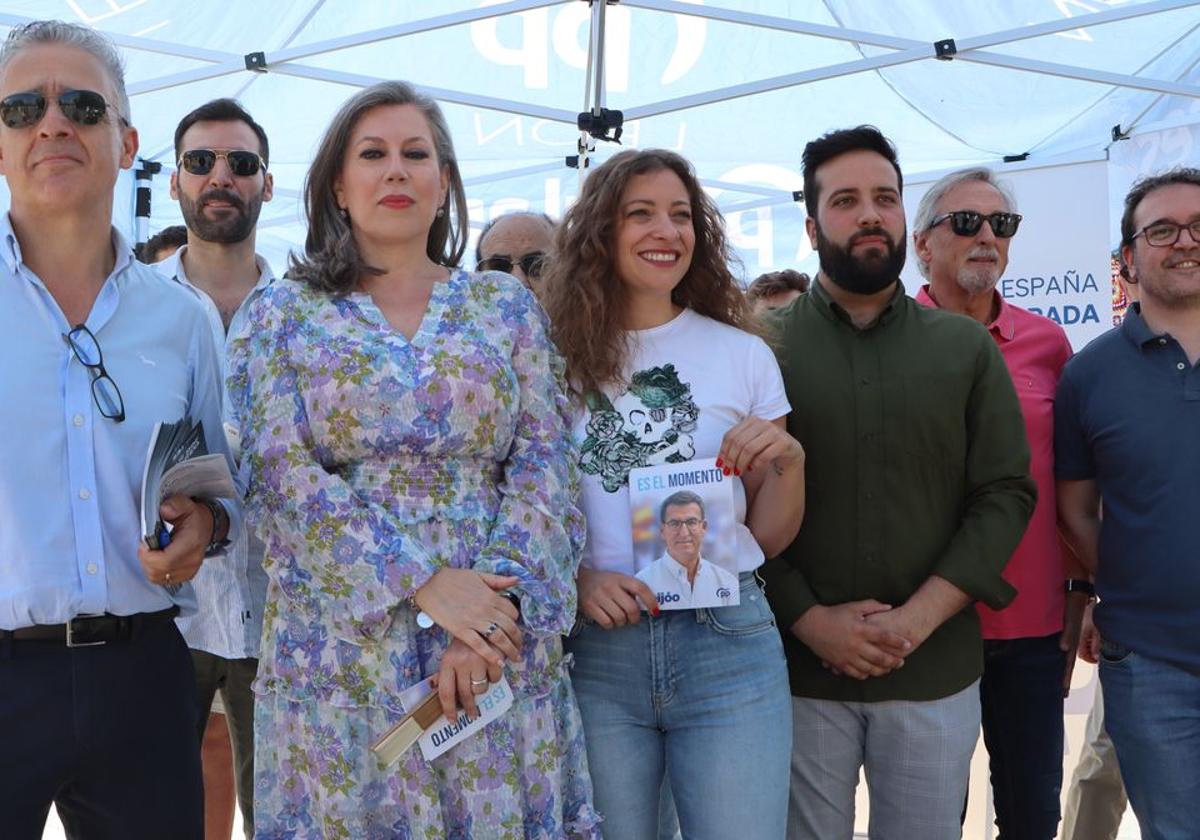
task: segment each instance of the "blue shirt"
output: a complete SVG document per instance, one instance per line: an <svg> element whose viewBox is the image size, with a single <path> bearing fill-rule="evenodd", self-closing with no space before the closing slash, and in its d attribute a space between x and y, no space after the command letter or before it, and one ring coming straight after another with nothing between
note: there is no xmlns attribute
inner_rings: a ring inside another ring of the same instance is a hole
<svg viewBox="0 0 1200 840"><path fill-rule="evenodd" d="M186 583L174 596L146 579L136 553L142 536L140 503L143 469L154 423L189 417L203 421L210 451L229 454L222 430L222 400L217 353L205 312L193 294L132 259L129 244L114 230L115 267L98 294L85 323L101 345L104 365L122 393L127 418L121 424L102 416L93 399L90 373L74 355L63 337L72 327L44 284L26 265L6 213L0 219L0 377L4 398L0 405L0 629L63 623L76 615L108 612L121 615L162 610L175 603L186 613L195 609L195 594ZM232 538L241 532L241 504L229 503Z"/></svg>
<svg viewBox="0 0 1200 840"><path fill-rule="evenodd" d="M189 648L207 652L226 659L257 658L259 654L267 581L262 565L265 546L247 527L238 539L233 541L223 557L208 559L193 580L198 606L197 614L180 617L177 622ZM187 249L185 244L175 254L155 265L156 269L193 292L205 308L225 371L226 332L220 313L211 298L187 278L182 258ZM256 258L261 278L232 316L229 333L234 334L246 318L251 304L274 279L270 266L260 257ZM231 448L237 458L238 426L226 397L226 432L231 438Z"/></svg>
<svg viewBox="0 0 1200 840"><path fill-rule="evenodd" d="M1134 303L1121 326L1096 339L1065 366L1055 403L1055 472L1060 480L1095 480L1102 499L1103 511L1096 582L1100 599L1095 620L1103 636L1150 657L1200 671L1200 639L1196 619L1200 596L1200 531L1195 527L1200 510L1200 365L1190 365L1180 344L1168 334L1153 334Z"/></svg>

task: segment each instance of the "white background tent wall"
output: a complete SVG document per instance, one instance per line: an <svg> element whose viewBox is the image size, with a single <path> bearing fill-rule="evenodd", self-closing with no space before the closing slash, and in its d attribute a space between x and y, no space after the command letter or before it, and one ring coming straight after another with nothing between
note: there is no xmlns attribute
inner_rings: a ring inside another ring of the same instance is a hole
<svg viewBox="0 0 1200 840"><path fill-rule="evenodd" d="M468 185L474 230L499 213L527 207L559 216L577 191L580 174L563 162L578 149L575 115L591 103L625 111L624 144L674 148L690 158L723 209L747 277L787 265L813 271L816 261L803 233L804 207L793 200L803 143L827 130L869 121L896 141L914 198L939 172L979 162L1012 173L1027 220L1013 253L1053 266L1069 250L1062 269L1104 265L1106 256L1090 252L1115 246L1120 198L1136 173L1170 164L1197 164L1200 125L1200 0L1007 0L999 4L952 0L766 0L625 0L604 8L603 94L598 103L587 99L593 19L601 10L580 0L264 0L253 4L196 0L0 0L0 29L34 18L55 17L92 24L122 45L143 158L164 164L153 182L151 233L180 219L168 192L174 126L186 111L216 96L237 96L270 134L277 194L260 219L259 247L278 270L304 239L299 194L312 151L335 109L356 87L383 78L405 78L439 97L448 115ZM133 177L119 183L115 222L133 231ZM1062 220L1073 219L1091 230L1085 241L1065 242ZM934 43L953 38L958 52L949 62L936 60ZM267 72L247 70L245 55L262 52ZM594 156L603 160L617 147L600 142ZM1031 270L1015 258L1009 280ZM1091 190L1085 207L1076 198L1082 189ZM1097 177L1111 185L1107 203ZM1003 163L1003 157L1027 155L1023 162ZM1095 332L1073 332L1077 344ZM1113 141L1114 125L1129 141Z"/></svg>

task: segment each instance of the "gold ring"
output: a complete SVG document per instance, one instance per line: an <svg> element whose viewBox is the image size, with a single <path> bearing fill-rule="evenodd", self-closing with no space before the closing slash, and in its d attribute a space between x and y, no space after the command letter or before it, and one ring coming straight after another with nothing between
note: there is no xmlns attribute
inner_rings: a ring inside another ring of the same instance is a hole
<svg viewBox="0 0 1200 840"><path fill-rule="evenodd" d="M482 686L488 685L490 681L486 678L478 679L472 677L470 681L472 687L476 688Z"/></svg>
<svg viewBox="0 0 1200 840"><path fill-rule="evenodd" d="M170 572L166 572L168 573L165 573L165 581L168 585L169 584L171 583L172 577Z"/></svg>

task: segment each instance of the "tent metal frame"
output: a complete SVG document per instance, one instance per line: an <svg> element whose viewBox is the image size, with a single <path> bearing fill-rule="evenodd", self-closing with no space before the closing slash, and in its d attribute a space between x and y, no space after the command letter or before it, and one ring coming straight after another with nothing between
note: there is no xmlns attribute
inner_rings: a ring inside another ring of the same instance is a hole
<svg viewBox="0 0 1200 840"><path fill-rule="evenodd" d="M1200 85L1006 55L987 48L1066 31L1199 6L1200 0L1157 0L955 40L952 55L939 54L938 44L878 33L671 0L586 0L591 12L583 111L598 115L606 104L604 65L605 6L614 1L635 8L842 41L891 52L624 109L625 120L637 120L852 74L873 71L919 61L950 59L1125 88L1200 99ZM422 19L273 51L242 55L141 36L104 32L120 47L204 62L203 66L142 81L127 86L131 97L188 83L246 72L267 72L360 88L376 83L383 78L304 64L303 60L346 49L562 4L565 0L508 0L497 4ZM576 125L579 113L527 102L422 85L422 90L440 101ZM711 181L707 185L755 197L749 201L727 205L727 213L794 201L791 192ZM560 160L469 179L467 183L480 184L556 170L564 165ZM577 166L581 180L597 142L581 130ZM28 17L0 13L0 25L14 26L32 21Z"/></svg>

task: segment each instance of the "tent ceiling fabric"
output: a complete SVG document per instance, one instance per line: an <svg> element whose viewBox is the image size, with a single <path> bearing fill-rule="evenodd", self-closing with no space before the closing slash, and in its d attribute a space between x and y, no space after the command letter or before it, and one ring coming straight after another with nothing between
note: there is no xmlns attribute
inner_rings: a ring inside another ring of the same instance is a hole
<svg viewBox="0 0 1200 840"><path fill-rule="evenodd" d="M625 0L605 8L605 105L630 113L623 139L628 145L676 148L691 159L728 214L748 274L806 259L801 210L789 197L799 186L799 155L805 141L831 128L873 122L896 141L908 176L1029 153L1031 161L1104 157L1113 126L1200 123L1200 0L1011 0L992 4L929 0L706 0L703 5L665 0ZM310 157L333 112L361 83L399 77L440 95L453 132L469 192L475 228L499 212L527 206L559 215L578 188L579 173L564 166L580 138L572 119L584 107L592 8L579 0L438 0L437 4L375 0L273 0L236 6L195 0L26 0L0 3L0 26L46 16L87 23L115 37L122 46L142 155L164 165L153 183L152 232L180 219L168 192L174 126L186 111L216 96L237 96L268 131L277 195L260 220L259 248L281 269L286 251L304 241L299 196ZM1137 77L1174 93L1065 77L1098 73ZM953 37L962 52L951 62L933 59L933 42ZM268 72L246 70L244 55L263 52ZM602 160L617 148L600 142L594 156ZM1026 38L1038 25L1058 30ZM732 21L752 17L759 26Z"/></svg>

